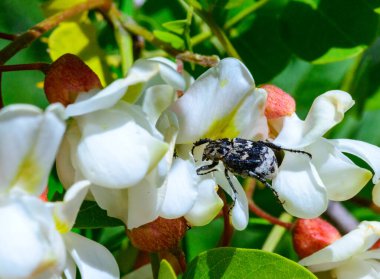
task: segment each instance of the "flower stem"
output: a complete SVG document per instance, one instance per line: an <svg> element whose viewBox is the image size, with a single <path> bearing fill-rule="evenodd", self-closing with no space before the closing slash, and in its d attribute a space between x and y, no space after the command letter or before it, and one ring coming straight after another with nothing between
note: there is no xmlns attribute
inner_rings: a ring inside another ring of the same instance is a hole
<svg viewBox="0 0 380 279"><path fill-rule="evenodd" d="M16 39L17 37L17 35L9 34L1 32L0 33L0 39L8 40L12 41Z"/></svg>
<svg viewBox="0 0 380 279"><path fill-rule="evenodd" d="M262 250L265 251L269 252L273 252L277 245L281 239L287 228L282 227L278 226L274 226L263 245ZM293 217L287 213L284 212L283 215L282 213L279 220L284 223L287 223L291 221Z"/></svg>
<svg viewBox="0 0 380 279"><path fill-rule="evenodd" d="M224 24L223 29L228 31L229 30L238 23L251 13L252 13L260 8L266 4L270 0L262 0L252 4L230 19ZM213 33L210 31L205 31L203 32L198 34L191 38L191 41L192 45L196 45L212 37Z"/></svg>
<svg viewBox="0 0 380 279"><path fill-rule="evenodd" d="M6 65L0 65L0 72L21 71L30 70L38 70L44 73L46 72L50 65L49 63L33 63L31 64L24 64Z"/></svg>
<svg viewBox="0 0 380 279"><path fill-rule="evenodd" d="M212 16L202 10L196 9L196 10L198 14L207 24L211 30L211 31L216 37L223 47L228 54L229 56L234 57L241 60L240 56L226 35L221 27L217 25Z"/></svg>
<svg viewBox="0 0 380 279"><path fill-rule="evenodd" d="M232 225L230 221L230 208L226 200L226 197L223 191L224 190L219 189L218 192L219 197L223 200L224 205L222 210L223 214L224 226L223 233L219 242L219 247L223 247L228 246L230 245L234 230Z"/></svg>
<svg viewBox="0 0 380 279"><path fill-rule="evenodd" d="M50 17L42 21L28 30L24 33L16 37L13 41L0 51L0 65L4 64L12 57L17 53L24 48L28 47L32 42L42 36L42 35L56 26L61 22L76 15L88 10L96 8L106 7L110 2L109 0L87 0L87 1L74 6L69 8Z"/></svg>
<svg viewBox="0 0 380 279"><path fill-rule="evenodd" d="M224 26L223 28L226 30L230 29L232 27L242 20L251 13L257 10L268 2L270 1L268 0L262 0L252 4L227 21Z"/></svg>
<svg viewBox="0 0 380 279"><path fill-rule="evenodd" d="M159 278L158 277L160 265L160 259L158 253L150 253L150 260L152 269L153 277L155 279Z"/></svg>

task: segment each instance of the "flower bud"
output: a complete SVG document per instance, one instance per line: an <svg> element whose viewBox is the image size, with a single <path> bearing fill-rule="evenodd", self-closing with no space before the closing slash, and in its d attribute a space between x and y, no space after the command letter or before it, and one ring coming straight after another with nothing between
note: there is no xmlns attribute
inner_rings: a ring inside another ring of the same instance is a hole
<svg viewBox="0 0 380 279"><path fill-rule="evenodd" d="M336 228L326 221L320 218L316 218L314 219L298 219L295 223L293 230L293 242L294 248L300 258L306 257L320 250L329 245L341 237L341 235Z"/></svg>
<svg viewBox="0 0 380 279"><path fill-rule="evenodd" d="M39 197L41 200L47 202L48 200L48 188L47 186L43 192Z"/></svg>
<svg viewBox="0 0 380 279"><path fill-rule="evenodd" d="M45 93L49 102L52 103L59 102L66 106L74 102L80 92L87 92L93 89L98 89L102 88L101 82L95 73L78 57L72 54L65 54L51 64L46 73L44 84Z"/></svg>
<svg viewBox="0 0 380 279"><path fill-rule="evenodd" d="M187 225L186 221L183 217L176 219L165 219L160 217L155 220L142 226L135 228L131 230L127 230L127 234L131 241L134 246L139 249L144 251L151 252L158 252L172 249L178 246L179 242L184 236L187 229Z"/></svg>
<svg viewBox="0 0 380 279"><path fill-rule="evenodd" d="M289 116L295 112L295 101L292 96L285 92L281 89L276 86L267 84L261 86L261 88L265 90L268 94L266 103L265 112L265 116L269 119L275 119L280 117Z"/></svg>

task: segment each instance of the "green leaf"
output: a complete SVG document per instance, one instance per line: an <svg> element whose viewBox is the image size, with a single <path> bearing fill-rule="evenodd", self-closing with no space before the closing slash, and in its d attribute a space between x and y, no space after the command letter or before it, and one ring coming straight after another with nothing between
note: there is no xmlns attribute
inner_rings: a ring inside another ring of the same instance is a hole
<svg viewBox="0 0 380 279"><path fill-rule="evenodd" d="M74 228L78 228L82 229L87 228L92 228L90 229L97 228L109 227L120 226L124 226L124 224L118 219L111 217L107 216L107 212L99 207L96 202L92 201L84 201L81 207L79 212L75 223Z"/></svg>
<svg viewBox="0 0 380 279"><path fill-rule="evenodd" d="M286 45L282 40L280 34L280 29L281 23L279 20L280 15L284 6L281 1L275 1L269 4L249 16L232 30L231 33L238 32L231 40L232 43L244 62L250 70L257 84L267 82L283 70L290 61L291 53Z"/></svg>
<svg viewBox="0 0 380 279"><path fill-rule="evenodd" d="M168 32L156 30L152 32L157 38L167 43L171 44L171 46L177 49L183 49L184 47L184 40L178 36Z"/></svg>
<svg viewBox="0 0 380 279"><path fill-rule="evenodd" d="M283 39L294 52L300 57L306 60L313 61L327 53L329 49L334 48L353 48L367 46L374 40L377 32L378 20L378 16L371 7L364 1L326 0L309 0L305 1L300 0L289 2L282 15L282 35ZM342 53L340 52L334 60L332 56L328 57L330 61L335 61L342 60ZM345 56L348 58L352 56L352 51L348 51Z"/></svg>
<svg viewBox="0 0 380 279"><path fill-rule="evenodd" d="M186 272L183 277L185 279L198 278L209 279L230 278L255 278L266 279L301 278L305 279L310 278L318 278L309 271L295 262L273 253L264 252L260 250L233 248L218 248L202 253L190 263Z"/></svg>
<svg viewBox="0 0 380 279"><path fill-rule="evenodd" d="M347 71L353 65L353 60L346 60L329 64L315 65L299 59L294 58L287 66L283 72L270 82L278 86L295 98L297 102L297 114L303 119L307 114L314 99L318 96L330 90L339 89Z"/></svg>
<svg viewBox="0 0 380 279"><path fill-rule="evenodd" d="M184 243L186 254L186 259L191 260L196 257L200 253L216 247L222 234L223 226L223 220L220 218L213 221L209 224L205 226L195 227L191 228L186 234L184 239Z"/></svg>
<svg viewBox="0 0 380 279"><path fill-rule="evenodd" d="M346 48L332 48L327 51L327 53L313 61L311 62L314 64L325 64L339 61L354 57L362 53L366 48L365 46L356 46L358 47L344 49Z"/></svg>
<svg viewBox="0 0 380 279"><path fill-rule="evenodd" d="M183 20L177 20L163 23L162 26L168 30L179 35L183 35L184 32L187 24L187 20L185 19Z"/></svg>
<svg viewBox="0 0 380 279"><path fill-rule="evenodd" d="M160 263L159 273L158 275L158 279L176 279L177 277L172 267L168 261L166 260L162 260Z"/></svg>

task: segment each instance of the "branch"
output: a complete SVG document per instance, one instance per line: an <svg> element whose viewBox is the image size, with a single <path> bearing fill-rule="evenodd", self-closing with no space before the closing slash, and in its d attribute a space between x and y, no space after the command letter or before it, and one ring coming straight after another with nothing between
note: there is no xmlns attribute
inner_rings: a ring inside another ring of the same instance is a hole
<svg viewBox="0 0 380 279"><path fill-rule="evenodd" d="M5 48L0 51L0 65L4 65L8 60L21 50L29 46L31 43L56 26L61 22L76 15L88 10L96 8L107 8L111 2L108 0L87 0L87 2L82 3L69 8L50 17L46 19L34 26L24 33L18 36L9 44Z"/></svg>

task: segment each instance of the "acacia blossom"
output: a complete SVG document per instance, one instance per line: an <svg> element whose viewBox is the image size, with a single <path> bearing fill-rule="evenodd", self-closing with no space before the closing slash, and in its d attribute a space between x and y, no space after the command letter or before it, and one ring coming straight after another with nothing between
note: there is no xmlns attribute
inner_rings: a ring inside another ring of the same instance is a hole
<svg viewBox="0 0 380 279"><path fill-rule="evenodd" d="M93 278L100 274L105 278L119 278L119 273L117 265L112 255L102 246L79 235L70 232L89 185L87 181L78 182L66 193L64 201L52 203L43 201L38 198L45 189L53 162L65 128L63 107L59 105L50 105L45 112L31 105L10 105L0 111L0 185L0 224L2 228L0 234L2 246L0 250L0 278L60 278L63 272L67 278L75 278L76 266L80 269L82 278Z"/></svg>
<svg viewBox="0 0 380 279"><path fill-rule="evenodd" d="M344 91L334 90L325 93L316 98L305 120L300 120L296 114L281 119L278 131L278 135L273 142L278 145L287 148L306 151L312 155L312 159L302 154L285 151L285 156L282 162L277 175L273 180L272 186L278 193L280 200L284 202L283 206L290 214L302 218L313 218L322 214L327 208L328 200L341 201L349 199L358 193L372 177L372 173L368 170L355 165L343 152L355 155L367 162L374 170L373 182L378 184L379 178L380 164L378 160L380 156L380 148L364 142L346 139L330 140L323 138L324 134L342 120L345 113L354 103L350 95Z"/></svg>
<svg viewBox="0 0 380 279"><path fill-rule="evenodd" d="M365 221L359 224L358 228L350 232L326 247L307 257L302 259L299 263L307 267L313 272L329 271L330 278L347 279L354 279L361 278L372 279L379 278L380 268L380 248L372 249L373 245L380 239L380 222L373 222Z"/></svg>
<svg viewBox="0 0 380 279"><path fill-rule="evenodd" d="M216 195L217 184L221 184L228 193L232 194L230 187L223 176L197 176L195 163L190 152L193 142L202 137L230 137L265 138L267 131L264 109L266 94L259 93L250 74L243 64L235 59L223 59L219 65L207 71L191 85L191 78L178 74L172 62L162 59L138 60L130 70L126 78L118 80L99 92L81 93L74 104L67 106L66 116L73 117L65 136L57 160L58 172L64 186L85 178L92 182L91 191L95 199L102 208L106 209L109 215L123 220L129 229L151 222L159 216L172 219L184 216L191 225L204 225L211 221L223 206L222 200ZM243 191L239 185L239 200L232 212L234 226L242 230L248 222L248 205ZM176 90L186 91L184 96L176 100ZM179 157L172 158L175 148ZM234 183L238 185L237 179L233 177Z"/></svg>

